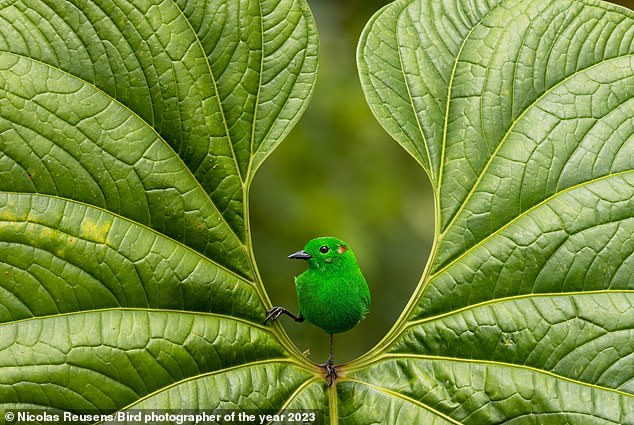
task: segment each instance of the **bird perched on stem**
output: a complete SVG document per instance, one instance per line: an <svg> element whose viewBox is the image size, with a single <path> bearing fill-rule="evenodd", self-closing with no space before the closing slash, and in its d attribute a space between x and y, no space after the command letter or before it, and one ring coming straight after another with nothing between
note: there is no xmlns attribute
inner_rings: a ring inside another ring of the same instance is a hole
<svg viewBox="0 0 634 425"><path fill-rule="evenodd" d="M327 362L322 365L326 370L329 387L338 377L334 363L333 335L351 329L368 314L370 302L370 292L353 252L347 244L335 237L321 237L310 240L302 250L290 255L289 258L306 260L309 268L295 279L300 314L295 315L283 307L274 307L269 311L265 321L278 319L284 313L298 322L307 321L317 326L330 335L330 354Z"/></svg>

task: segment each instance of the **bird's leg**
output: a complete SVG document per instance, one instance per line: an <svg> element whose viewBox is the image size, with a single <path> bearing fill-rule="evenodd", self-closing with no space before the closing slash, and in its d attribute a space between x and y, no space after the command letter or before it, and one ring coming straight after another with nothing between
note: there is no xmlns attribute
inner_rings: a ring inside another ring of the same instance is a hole
<svg viewBox="0 0 634 425"><path fill-rule="evenodd" d="M329 357L327 361L323 366L324 366L327 373L326 378L329 388L337 378L337 374L334 362L333 338L333 334L330 334L330 348Z"/></svg>
<svg viewBox="0 0 634 425"><path fill-rule="evenodd" d="M286 309L286 308L279 306L272 308L268 313L267 317L265 318L264 323L265 323L269 320L273 321L279 318L283 314L287 315L297 322L303 322L304 318L300 315L296 315Z"/></svg>

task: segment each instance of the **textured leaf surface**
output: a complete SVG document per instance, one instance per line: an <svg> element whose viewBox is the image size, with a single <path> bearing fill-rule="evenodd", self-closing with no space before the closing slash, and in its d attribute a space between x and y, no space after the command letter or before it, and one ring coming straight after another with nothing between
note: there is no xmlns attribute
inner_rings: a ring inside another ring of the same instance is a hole
<svg viewBox="0 0 634 425"><path fill-rule="evenodd" d="M634 424L634 13L596 0L396 1L378 12L365 27L358 53L361 80L369 104L384 128L426 169L436 193L436 240L427 268L403 315L381 343L360 359L339 368L340 379L328 390L321 370L303 358L279 327L262 325L268 301L253 259L248 220L248 190L255 171L295 124L310 97L317 67L317 35L310 12L302 0L185 1L121 0L63 1L14 0L0 3L0 370L0 407L118 410L131 408L318 409L329 423L510 423Z"/></svg>
<svg viewBox="0 0 634 425"><path fill-rule="evenodd" d="M415 0L393 2L375 15L365 29L358 50L360 74L366 97L380 124L426 169L436 193L436 241L426 271L400 321L373 351L351 365L352 372L338 390L341 418L346 423L634 423L634 308L634 13L599 1L470 1L440 2ZM364 401L348 406L351 397Z"/></svg>
<svg viewBox="0 0 634 425"><path fill-rule="evenodd" d="M262 325L268 301L254 264L248 227L248 187L257 168L295 124L309 100L316 76L318 41L312 16L303 0L255 1L55 1L21 0L0 3L0 370L0 407L50 407L75 411L90 409L105 411L134 407L280 409L298 388L313 383L319 370L297 355L280 328Z"/></svg>

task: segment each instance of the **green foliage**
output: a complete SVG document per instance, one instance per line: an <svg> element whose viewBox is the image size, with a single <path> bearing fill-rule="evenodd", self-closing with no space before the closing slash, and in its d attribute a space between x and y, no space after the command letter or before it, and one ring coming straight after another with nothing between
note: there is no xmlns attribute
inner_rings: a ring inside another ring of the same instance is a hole
<svg viewBox="0 0 634 425"><path fill-rule="evenodd" d="M394 2L375 15L364 31L358 51L360 74L367 99L381 125L426 169L436 193L436 240L424 276L399 321L382 342L353 366L355 371L342 386L364 393L364 404L388 403L380 422L391 422L397 412L408 408L423 421L441 420L465 423L535 423L537 414L548 416L548 423L634 423L634 378L631 312L634 301L634 118L634 14L603 2L487 1L440 2L415 0ZM362 422L368 408L361 406L353 414ZM406 378L399 380L381 379L385 373Z"/></svg>
<svg viewBox="0 0 634 425"><path fill-rule="evenodd" d="M242 407L279 408L299 384L314 378L316 367L302 358L280 330L261 325L269 304L253 261L247 210L248 189L256 169L291 129L307 105L316 77L318 43L314 21L303 1L188 2L100 1L83 2L26 0L0 3L0 241L0 306L0 363L3 368L0 389L0 406L111 410L142 406L227 408ZM243 385L224 389L238 375Z"/></svg>
<svg viewBox="0 0 634 425"><path fill-rule="evenodd" d="M92 0L72 1L19 0L0 2L0 356L0 407L118 410L138 407L274 409L319 408L331 423L634 423L634 318L634 13L599 1L521 0L396 1L381 10L369 21L359 43L358 60L363 90L378 120L427 172L435 192L436 234L433 250L418 287L392 330L366 355L339 368L339 382L327 389L322 370L297 351L279 324L262 325L269 302L254 261L248 210L249 188L256 170L293 127L307 106L316 77L318 42L313 18L303 0L225 2Z"/></svg>

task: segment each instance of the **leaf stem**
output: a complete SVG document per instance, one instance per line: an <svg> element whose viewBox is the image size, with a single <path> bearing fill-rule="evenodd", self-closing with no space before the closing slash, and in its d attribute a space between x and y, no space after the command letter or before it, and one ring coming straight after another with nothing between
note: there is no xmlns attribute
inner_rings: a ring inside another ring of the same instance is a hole
<svg viewBox="0 0 634 425"><path fill-rule="evenodd" d="M429 276L440 245L439 230L439 223L440 217L438 192L434 191L435 230L434 240L424 271L414 292L410 298L407 304L393 326L379 342L371 349L368 352L347 364L345 368L347 370L360 368L376 361L376 357L388 347L398 336L402 331L408 327L407 319L411 314L427 285L429 281Z"/></svg>
<svg viewBox="0 0 634 425"><path fill-rule="evenodd" d="M337 389L336 391L337 384L331 386L327 388L329 403L329 409L330 425L338 425L338 406Z"/></svg>
<svg viewBox="0 0 634 425"><path fill-rule="evenodd" d="M254 278L254 286L257 293L267 312L272 307L272 304L263 283L257 264L253 247L249 209L249 193L251 177L243 186L244 211L246 238L245 242L248 253L249 264ZM316 375L320 373L319 366L307 359L292 341L280 323L276 321L271 324L270 330L277 338L282 346L287 350L297 363L302 365L315 373Z"/></svg>

